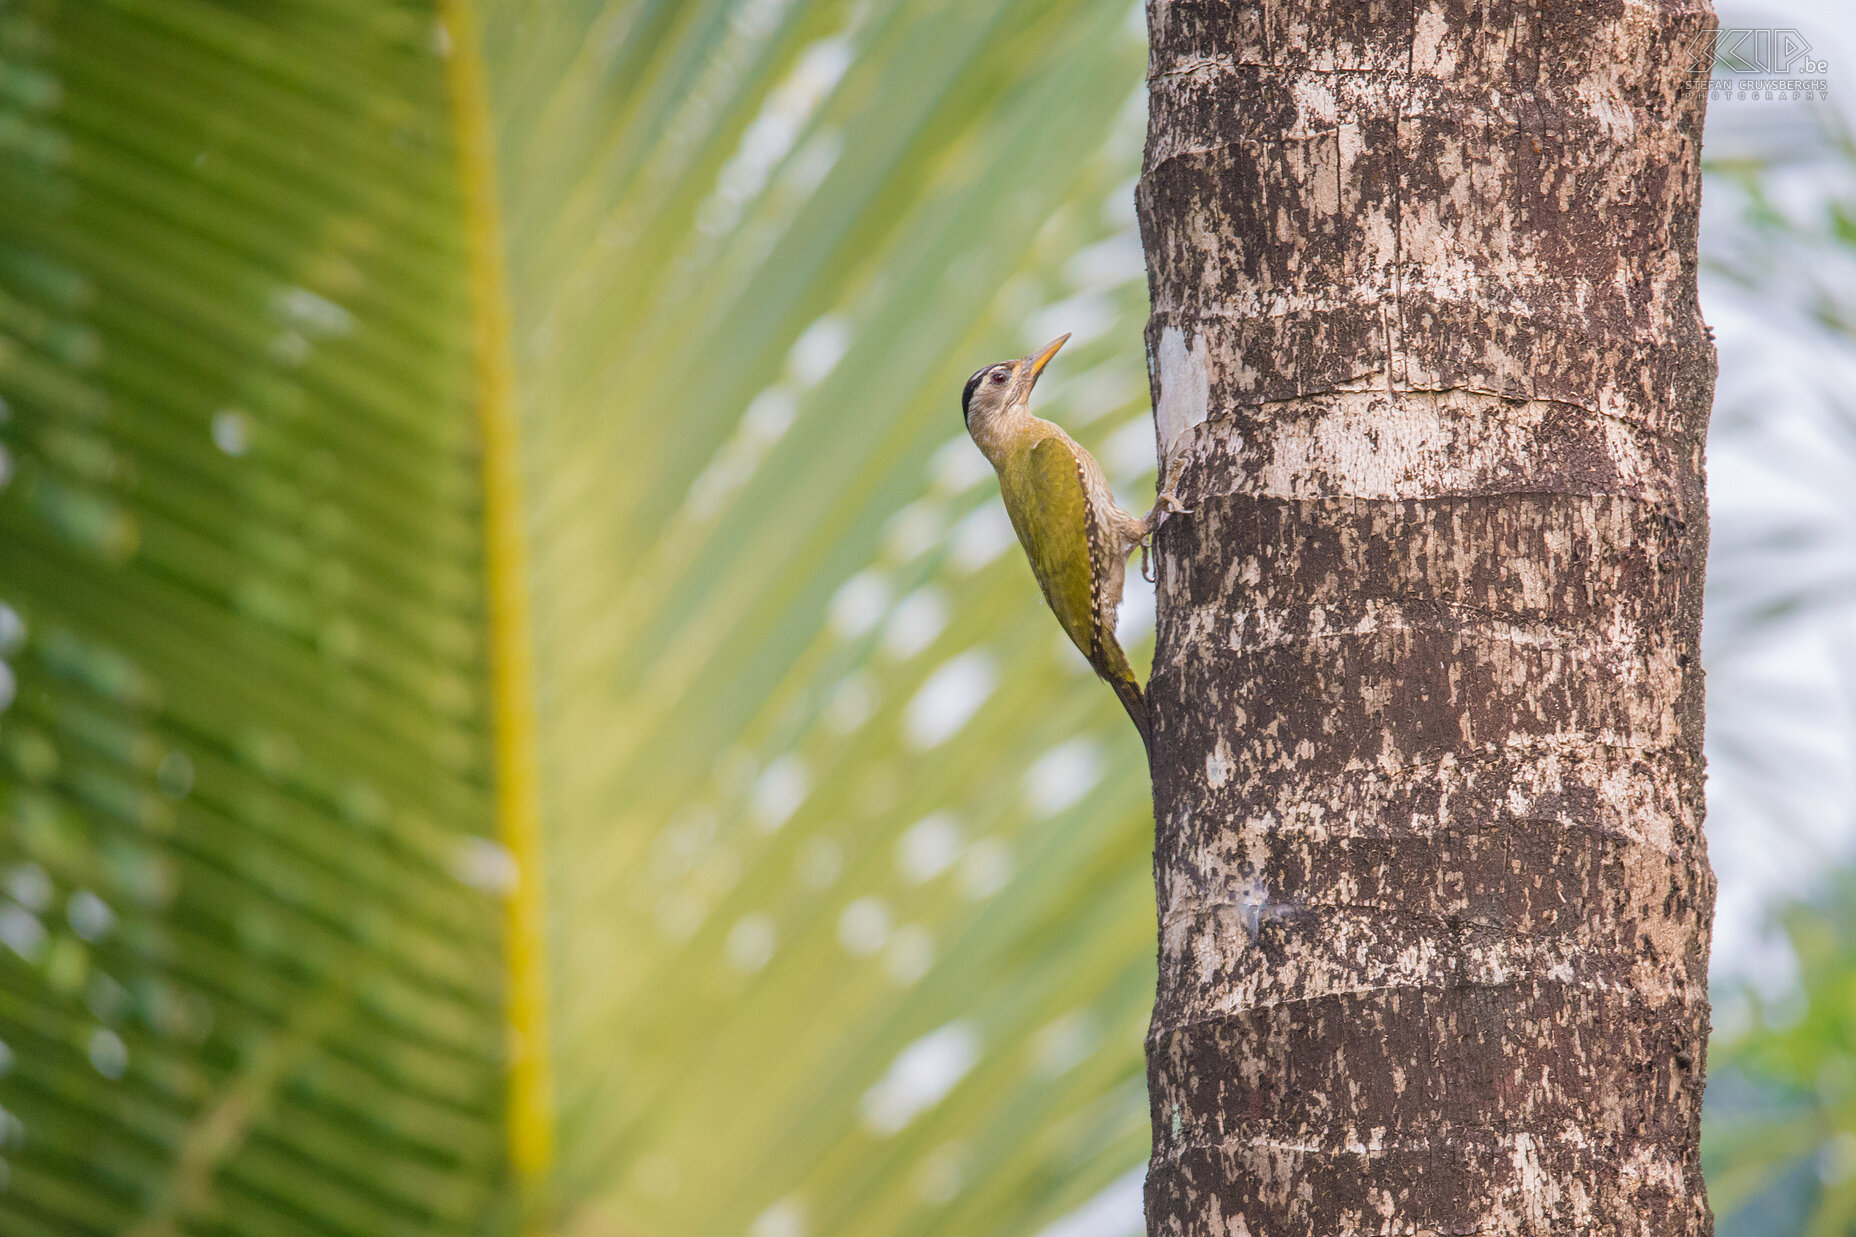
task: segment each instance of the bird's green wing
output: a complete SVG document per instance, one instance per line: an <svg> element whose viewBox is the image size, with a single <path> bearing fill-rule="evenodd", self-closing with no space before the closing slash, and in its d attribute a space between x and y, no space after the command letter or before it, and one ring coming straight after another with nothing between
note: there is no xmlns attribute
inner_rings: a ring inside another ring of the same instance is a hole
<svg viewBox="0 0 1856 1237"><path fill-rule="evenodd" d="M1011 521L1024 547L1047 602L1074 643L1087 656L1091 656L1094 615L1093 575L1087 497L1078 461L1067 441L1050 436L1039 441L1024 455L1016 468L1008 469L1002 489Z"/></svg>

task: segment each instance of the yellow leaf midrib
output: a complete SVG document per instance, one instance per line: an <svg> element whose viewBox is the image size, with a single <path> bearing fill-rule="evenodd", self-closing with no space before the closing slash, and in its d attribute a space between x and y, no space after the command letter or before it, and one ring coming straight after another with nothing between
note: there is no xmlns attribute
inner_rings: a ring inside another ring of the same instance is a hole
<svg viewBox="0 0 1856 1237"><path fill-rule="evenodd" d="M511 324L495 151L479 22L470 0L440 0L439 9L449 47L446 67L464 208L474 375L482 438L486 567L489 625L495 803L500 840L516 862L517 880L506 901L507 1013L510 1031L508 1118L509 1156L518 1178L531 1190L546 1178L554 1156L553 1088L547 1018L547 987L531 631L521 455L511 343Z"/></svg>

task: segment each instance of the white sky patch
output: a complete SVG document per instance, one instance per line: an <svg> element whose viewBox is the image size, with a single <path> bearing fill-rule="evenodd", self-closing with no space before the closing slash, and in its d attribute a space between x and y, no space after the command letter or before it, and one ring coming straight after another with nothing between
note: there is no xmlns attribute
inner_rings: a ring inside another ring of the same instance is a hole
<svg viewBox="0 0 1856 1237"><path fill-rule="evenodd" d="M222 453L235 458L244 456L249 450L251 439L251 427L249 415L240 409L228 408L214 412L211 423L211 436L215 445Z"/></svg>
<svg viewBox="0 0 1856 1237"><path fill-rule="evenodd" d="M1016 542L1016 535L1002 502L988 501L965 516L954 526L949 536L949 558L955 569L963 574L971 574L988 565Z"/></svg>
<svg viewBox="0 0 1856 1237"><path fill-rule="evenodd" d="M1155 425L1143 414L1131 420L1116 429L1105 442L1100 459L1108 473L1118 487L1125 487L1146 474L1156 470Z"/></svg>
<svg viewBox="0 0 1856 1237"><path fill-rule="evenodd" d="M789 162L779 182L782 189L801 199L808 197L816 190L837 163L843 151L844 141L842 134L834 128L821 127L802 146Z"/></svg>
<svg viewBox="0 0 1856 1237"><path fill-rule="evenodd" d="M90 942L98 941L113 929L116 919L114 911L97 894L85 889L80 889L73 894L67 903L66 913L67 921L80 938Z"/></svg>
<svg viewBox="0 0 1856 1237"><path fill-rule="evenodd" d="M36 962L45 945L47 934L39 919L25 908L16 904L8 903L0 906L0 941L28 962Z"/></svg>
<svg viewBox="0 0 1856 1237"><path fill-rule="evenodd" d="M897 605L886 626L882 640L883 652L899 662L911 658L930 647L946 627L950 616L950 606L943 592L932 586L926 586L909 595Z"/></svg>
<svg viewBox="0 0 1856 1237"><path fill-rule="evenodd" d="M810 775L802 759L795 754L786 754L771 762L756 781L750 800L750 816L761 832L774 832L785 824L804 802L811 789Z"/></svg>
<svg viewBox="0 0 1856 1237"><path fill-rule="evenodd" d="M799 393L789 384L775 384L759 393L744 412L736 431L717 451L709 464L692 484L687 500L693 517L704 518L713 515L747 483L771 449L794 423L799 409Z"/></svg>
<svg viewBox="0 0 1856 1237"><path fill-rule="evenodd" d="M273 300L273 311L278 318L295 326L307 335L331 337L344 336L352 332L356 321L350 311L336 303L304 288L292 287L280 291Z"/></svg>
<svg viewBox="0 0 1856 1237"><path fill-rule="evenodd" d="M933 749L959 732L992 694L998 683L998 671L994 657L984 649L973 649L954 657L932 673L905 707L903 718L903 735L908 745L918 751Z"/></svg>
<svg viewBox="0 0 1856 1237"><path fill-rule="evenodd" d="M887 904L879 898L865 897L856 900L846 906L840 915L837 926L837 935L840 945L853 956L867 957L879 952L888 941L891 931L891 915Z"/></svg>
<svg viewBox="0 0 1856 1237"><path fill-rule="evenodd" d="M935 489L944 496L956 496L993 475L992 467L969 436L964 432L939 447L929 460L928 472Z"/></svg>
<svg viewBox="0 0 1856 1237"><path fill-rule="evenodd" d="M1123 598L1117 621L1117 639L1125 647L1132 647L1154 633L1157 616L1156 585L1140 575L1137 562L1130 569L1125 581Z"/></svg>
<svg viewBox="0 0 1856 1237"><path fill-rule="evenodd" d="M796 1199L787 1198L772 1204L755 1219L747 1231L747 1237L806 1237L808 1230L805 1211Z"/></svg>
<svg viewBox="0 0 1856 1237"><path fill-rule="evenodd" d="M1136 204L1138 178L1131 178L1112 189L1103 201L1102 221L1110 226L1129 227L1138 227L1138 218ZM1141 117L1138 123L1138 130L1144 133L1146 125L1145 117L1147 100L1144 82L1127 101L1129 110L1137 109Z"/></svg>
<svg viewBox="0 0 1856 1237"><path fill-rule="evenodd" d="M1794 28L1811 44L1809 59L1828 62L1832 104L1839 105L1847 123L1856 123L1856 115L1846 90L1836 89L1856 65L1856 7L1843 0L1781 0L1769 3L1719 5L1721 27ZM1772 112L1784 104L1723 99L1709 113L1710 129L1717 115L1731 107ZM1757 47L1750 41L1742 45L1750 55ZM1777 76L1796 77L1801 75L1795 70ZM1717 76L1763 76L1752 74L1717 74Z"/></svg>
<svg viewBox="0 0 1856 1237"><path fill-rule="evenodd" d="M1063 811L1081 801L1098 783L1102 774L1102 752L1096 740L1088 737L1077 737L1047 751L1031 764L1025 775L1025 792L1027 804L1035 815L1047 818Z"/></svg>
<svg viewBox="0 0 1856 1237"><path fill-rule="evenodd" d="M1762 201L1791 223L1793 234L1747 225L1748 198L1730 176L1711 176L1703 194L1701 301L1719 348L1720 373L1708 450L1712 547L1703 643L1709 695L1708 840L1719 881L1711 966L1716 977L1746 980L1774 1000L1794 987L1799 972L1792 948L1770 915L1775 904L1817 886L1825 871L1856 856L1856 763L1855 608L1845 587L1852 561L1851 453L1844 437L1841 393L1856 383L1856 347L1818 318L1820 299L1847 315L1856 260L1832 235L1828 205L1851 194L1851 173L1822 110L1808 105L1727 98L1710 104L1703 154L1710 161L1752 156L1765 163ZM1829 65L1830 80L1856 68L1845 34L1856 30L1856 7L1825 2L1732 7L1721 14L1724 28L1796 27ZM1777 623L1757 618L1767 607L1802 595L1820 599Z"/></svg>
<svg viewBox="0 0 1856 1237"><path fill-rule="evenodd" d="M724 955L734 968L745 973L752 973L763 969L772 958L776 947L776 930L773 920L766 914L757 912L745 916L734 925L724 942Z"/></svg>
<svg viewBox="0 0 1856 1237"><path fill-rule="evenodd" d="M1147 82L1142 78L1124 101L1111 126L1108 139L1103 146L1103 154L1119 165L1137 165L1147 136L1149 108ZM1132 181L1126 193L1112 192L1103 216L1105 223L1127 227L1136 226ZM1148 30L1146 7L1142 0L1136 0L1129 7L1122 31L1123 36L1135 48L1146 49Z"/></svg>
<svg viewBox="0 0 1856 1237"><path fill-rule="evenodd" d="M0 656L9 656L16 652L25 642L27 629L24 619L14 608L0 601Z"/></svg>
<svg viewBox="0 0 1856 1237"><path fill-rule="evenodd" d="M1074 678L1092 677L1095 673L1084 655L1062 629L1053 624L1052 646L1060 668Z"/></svg>
<svg viewBox="0 0 1856 1237"><path fill-rule="evenodd" d="M946 1097L980 1060L981 1041L977 1028L970 1022L957 1020L921 1038L903 1049L884 1076L864 1093L860 1106L864 1126L879 1136L892 1136Z"/></svg>
<svg viewBox="0 0 1856 1237"><path fill-rule="evenodd" d="M726 35L707 49L701 74L692 86L681 92L680 104L663 125L657 151L642 171L645 185L660 189L686 174L691 163L717 135L714 127L734 102L741 84L769 44L769 38L779 27L788 6L787 0L744 0L729 10ZM636 17L636 7L610 7L589 36L589 41L607 61L617 54ZM618 220L610 220L599 236L601 244L614 249L635 240L634 227L620 226Z"/></svg>
<svg viewBox="0 0 1856 1237"><path fill-rule="evenodd" d="M1038 1231L1035 1237L1137 1237L1145 1232L1143 1196L1146 1166L1141 1165L1126 1172L1097 1194L1067 1215Z"/></svg>
<svg viewBox="0 0 1856 1237"><path fill-rule="evenodd" d="M1147 391L1145 376L1120 358L1114 358L1090 369L1069 380L1062 389L1068 423L1079 426L1088 424L1111 412L1140 401L1144 417Z"/></svg>
<svg viewBox="0 0 1856 1237"><path fill-rule="evenodd" d="M911 884L923 884L949 869L959 858L965 846L959 819L949 812L938 812L921 819L898 838L896 860L898 872Z"/></svg>
<svg viewBox="0 0 1856 1237"><path fill-rule="evenodd" d="M99 1027L92 1033L87 1046L87 1055L93 1067L106 1078L113 1080L121 1078L127 1068L129 1060L127 1047L122 1039L110 1028Z"/></svg>
<svg viewBox="0 0 1856 1237"><path fill-rule="evenodd" d="M1027 321L1022 335L1028 348L1040 347L1066 332L1072 336L1067 347L1075 348L1088 343L1106 334L1120 323L1121 315L1115 303L1107 297L1094 292L1085 292L1035 311Z"/></svg>
<svg viewBox="0 0 1856 1237"><path fill-rule="evenodd" d="M833 630L843 639L854 639L868 633L880 622L890 605L891 591L887 578L876 569L868 569L852 577L838 589L829 606L828 620Z"/></svg>
<svg viewBox="0 0 1856 1237"><path fill-rule="evenodd" d="M49 907L55 892L52 880L42 867L35 863L29 861L18 864L7 870L4 881L6 892L16 901L31 911L42 912Z"/></svg>
<svg viewBox="0 0 1856 1237"><path fill-rule="evenodd" d="M814 41L801 51L793 67L768 95L760 111L744 131L734 154L719 172L714 190L695 213L698 228L716 235L730 231L740 222L745 207L765 188L772 173L788 155L823 102L829 97L853 62L855 49L850 39L841 34Z"/></svg>
<svg viewBox="0 0 1856 1237"><path fill-rule="evenodd" d="M749 405L742 418L740 433L747 440L758 444L769 445L782 437L796 419L799 403L798 391L784 384L775 384L761 391Z"/></svg>
<svg viewBox="0 0 1856 1237"><path fill-rule="evenodd" d="M888 557L897 562L912 561L933 547L940 539L946 529L947 517L940 503L932 499L921 499L901 509L887 522L885 547Z"/></svg>
<svg viewBox="0 0 1856 1237"><path fill-rule="evenodd" d="M487 838L467 838L458 845L451 858L450 869L454 878L466 885L496 896L506 896L519 886L520 868L513 854L494 840Z"/></svg>
<svg viewBox="0 0 1856 1237"><path fill-rule="evenodd" d="M789 374L801 388L815 387L833 371L852 345L852 329L849 320L841 314L827 314L814 321L798 338L789 352L787 364Z"/></svg>
<svg viewBox="0 0 1856 1237"><path fill-rule="evenodd" d="M1137 228L1126 228L1095 244L1077 252L1064 265L1064 277L1078 290L1105 291L1146 277L1145 258Z"/></svg>

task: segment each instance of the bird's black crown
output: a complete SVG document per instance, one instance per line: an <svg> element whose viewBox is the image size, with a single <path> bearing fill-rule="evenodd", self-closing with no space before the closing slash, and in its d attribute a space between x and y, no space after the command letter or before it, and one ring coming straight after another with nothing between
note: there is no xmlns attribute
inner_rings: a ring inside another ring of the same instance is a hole
<svg viewBox="0 0 1856 1237"><path fill-rule="evenodd" d="M968 421L971 399L974 392L984 375L991 366L987 366L978 370L967 380L962 395L961 402L963 422Z"/></svg>

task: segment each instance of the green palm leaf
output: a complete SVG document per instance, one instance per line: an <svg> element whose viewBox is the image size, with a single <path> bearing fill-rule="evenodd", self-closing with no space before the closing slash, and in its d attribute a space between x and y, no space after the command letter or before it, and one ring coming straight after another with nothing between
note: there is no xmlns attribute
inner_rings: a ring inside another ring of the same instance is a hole
<svg viewBox="0 0 1856 1237"><path fill-rule="evenodd" d="M481 559L453 164L436 68L403 50L430 27L413 12L376 12L343 33L309 5L260 20L213 4L121 4L4 8L7 79L39 83L10 110L5 170L5 297L15 309L0 367L15 475L0 508L0 593L23 631L10 661L18 690L0 735L7 756L4 991L11 1137L0 1224L7 1232L354 1231L409 1233L468 1230L487 1212L501 1179L500 937L491 899L449 875L494 826L486 795Z"/></svg>
<svg viewBox="0 0 1856 1237"><path fill-rule="evenodd" d="M0 635L13 702L0 719L0 1017L6 1233L412 1233L508 1231L525 1195L537 1223L579 1233L1028 1233L1083 1201L1145 1154L1139 1043L1151 994L1150 818L1138 740L1044 612L953 405L966 371L1064 329L1077 331L1049 405L1134 490L1152 461L1137 325L1146 308L1130 201L1141 136L1141 36L1124 3L508 3L466 7L328 0L11 0L0 6L0 431Z"/></svg>

